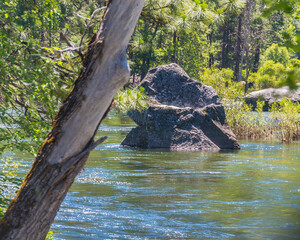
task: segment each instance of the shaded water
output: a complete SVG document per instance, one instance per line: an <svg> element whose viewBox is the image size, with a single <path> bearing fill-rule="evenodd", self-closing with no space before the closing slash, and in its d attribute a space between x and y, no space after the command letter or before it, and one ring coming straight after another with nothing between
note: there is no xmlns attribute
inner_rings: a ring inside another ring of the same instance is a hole
<svg viewBox="0 0 300 240"><path fill-rule="evenodd" d="M286 145L263 142L242 142L242 150L235 152L223 152L217 153L152 151L123 148L118 145L133 125L127 117L120 118L112 115L102 124L102 135L110 136L108 141L92 152L85 170L80 174L65 199L52 227L55 239L216 239L300 239L300 143ZM23 169L27 171L29 164L24 162Z"/></svg>

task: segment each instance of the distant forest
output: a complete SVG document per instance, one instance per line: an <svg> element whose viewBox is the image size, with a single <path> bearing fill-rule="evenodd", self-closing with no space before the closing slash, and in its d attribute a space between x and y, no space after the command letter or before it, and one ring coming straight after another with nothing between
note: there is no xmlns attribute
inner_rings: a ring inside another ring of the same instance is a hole
<svg viewBox="0 0 300 240"><path fill-rule="evenodd" d="M277 87L287 84L294 88L299 79L300 62L299 58L300 48L299 22L300 18L300 6L296 0L184 0L147 0L128 48L128 57L131 70L131 83L138 83L147 73L150 68L174 62L184 68L189 75L197 80L208 80L213 86L225 81L223 88L230 82L243 82L246 93L248 88L259 89L270 87ZM68 94L80 72L88 43L98 28L109 1L99 0L74 1L67 0L63 1L51 0L40 1L32 0L8 0L0 2L0 63L1 121L7 125L18 124L21 128L13 132L7 128L0 129L0 137L5 143L0 148L15 147L25 148L31 152L36 152L53 122L54 117L59 107ZM30 145L21 140L29 136L32 137Z"/></svg>

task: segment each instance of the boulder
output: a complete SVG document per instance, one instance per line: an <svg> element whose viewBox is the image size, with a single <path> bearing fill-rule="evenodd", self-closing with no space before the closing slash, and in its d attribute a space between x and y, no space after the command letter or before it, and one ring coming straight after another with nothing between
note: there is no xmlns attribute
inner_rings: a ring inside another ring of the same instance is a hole
<svg viewBox="0 0 300 240"><path fill-rule="evenodd" d="M246 95L245 97L245 101L247 104L252 106L252 110L254 111L256 109L258 100L264 101L263 111L268 111L270 108L271 104L272 104L279 101L283 98L285 97L291 99L292 102L295 102L300 103L300 95L299 97L300 91L300 83L297 83L297 85L298 89L294 90L292 90L287 86L276 89L274 88L270 88L252 92Z"/></svg>
<svg viewBox="0 0 300 240"><path fill-rule="evenodd" d="M149 97L149 108L140 112L137 110L128 111L128 115L135 121L138 126L130 131L121 144L125 146L144 148L148 149L155 148L161 148L175 150L187 150L191 151L204 150L236 149L240 148L235 136L227 124L225 114L224 108L220 101L216 92L213 88L200 83L190 78L181 67L174 63L167 65L158 67L150 70L141 85L145 88L145 92Z"/></svg>

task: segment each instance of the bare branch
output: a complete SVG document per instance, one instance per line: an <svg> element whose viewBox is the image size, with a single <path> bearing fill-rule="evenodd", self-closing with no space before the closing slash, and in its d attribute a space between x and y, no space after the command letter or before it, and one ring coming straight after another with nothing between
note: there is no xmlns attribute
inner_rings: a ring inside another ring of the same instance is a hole
<svg viewBox="0 0 300 240"><path fill-rule="evenodd" d="M78 13L75 13L75 15L83 19L88 20L90 19L83 16Z"/></svg>
<svg viewBox="0 0 300 240"><path fill-rule="evenodd" d="M75 47L75 44L68 39L64 34L63 32L60 32L60 36L62 40L66 42L69 47L70 48L67 48L63 50L58 50L57 53L58 51L61 55L63 52L71 51L75 51L81 58L83 61L83 55L81 51L81 47Z"/></svg>
<svg viewBox="0 0 300 240"><path fill-rule="evenodd" d="M81 39L80 42L79 47L81 47L82 43L87 31L90 26L91 22L95 16L96 13L105 9L107 8L105 7L101 7L103 8L99 8L94 11L91 16L85 30L84 34L83 34Z"/></svg>

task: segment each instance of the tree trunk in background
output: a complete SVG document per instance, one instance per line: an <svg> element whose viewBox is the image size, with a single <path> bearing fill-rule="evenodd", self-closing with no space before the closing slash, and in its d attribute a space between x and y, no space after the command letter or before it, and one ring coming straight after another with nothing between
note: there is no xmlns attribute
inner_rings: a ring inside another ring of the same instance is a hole
<svg viewBox="0 0 300 240"><path fill-rule="evenodd" d="M234 80L237 81L238 81L239 75L240 66L241 58L241 54L242 36L242 12L239 16L238 22L237 35L236 52L235 63Z"/></svg>
<svg viewBox="0 0 300 240"><path fill-rule="evenodd" d="M209 58L208 67L211 68L214 64L214 56L212 52L209 53ZM208 33L207 39L208 38L210 44L210 48L211 48L213 35L213 29L212 31L209 35Z"/></svg>
<svg viewBox="0 0 300 240"><path fill-rule="evenodd" d="M143 79L146 75L148 71L148 68L146 62L146 57L144 53L143 54L142 60L141 71L141 79Z"/></svg>
<svg viewBox="0 0 300 240"><path fill-rule="evenodd" d="M243 64L244 58L245 49L244 45L242 46L241 59L239 73L238 77L236 81L239 82L241 81L242 77L243 66L244 62Z"/></svg>
<svg viewBox="0 0 300 240"><path fill-rule="evenodd" d="M250 71L251 66L250 61L250 54L249 56L250 50L250 39L251 31L252 15L255 8L256 2L256 0L248 0L245 8L246 10L244 15L245 20L244 27L244 44L246 55L246 74L245 79L244 79L246 83L245 86L245 93L247 93L248 89L248 79Z"/></svg>
<svg viewBox="0 0 300 240"><path fill-rule="evenodd" d="M208 67L211 68L214 64L214 55L211 53L209 53L209 63Z"/></svg>
<svg viewBox="0 0 300 240"><path fill-rule="evenodd" d="M248 79L250 71L250 67L249 65L250 61L249 56L249 51L250 50L246 51L246 69L245 84L246 82L244 92L247 93L248 89Z"/></svg>
<svg viewBox="0 0 300 240"><path fill-rule="evenodd" d="M173 52L172 61L173 63L177 63L177 56L176 58L177 52L177 35L176 31L174 31L173 36Z"/></svg>
<svg viewBox="0 0 300 240"><path fill-rule="evenodd" d="M253 68L253 72L257 72L258 71L260 56L260 44L258 43L256 48L255 51L254 61Z"/></svg>
<svg viewBox="0 0 300 240"><path fill-rule="evenodd" d="M227 43L228 38L227 33L228 35L228 30L226 24L223 29L222 46L221 68L226 68L227 60L227 53L228 41Z"/></svg>
<svg viewBox="0 0 300 240"><path fill-rule="evenodd" d="M246 5L244 9L242 14L243 18L242 22L243 28L241 28L241 33L242 39L241 44L242 50L240 60L239 74L236 76L238 76L236 80L238 82L242 80L242 75L244 60L244 54L246 54L245 58L246 64L246 74L245 83L246 81L245 87L245 91L247 91L247 80L249 75L250 67L250 58L249 60L250 54L249 56L250 50L250 36L251 32L252 14L255 8L256 2L256 0L247 0Z"/></svg>
<svg viewBox="0 0 300 240"><path fill-rule="evenodd" d="M16 197L12 202L0 223L0 240L20 240L24 239L37 240L45 239L58 210L74 179L84 166L91 150L97 146L102 140L94 141L94 137L98 129L99 125L111 103L113 97L118 90L129 79L129 69L126 58L126 49L143 6L145 0L111 0L99 29L89 44L89 48L84 60L84 67L71 92L60 109L52 129L41 148L31 169L25 179Z"/></svg>

